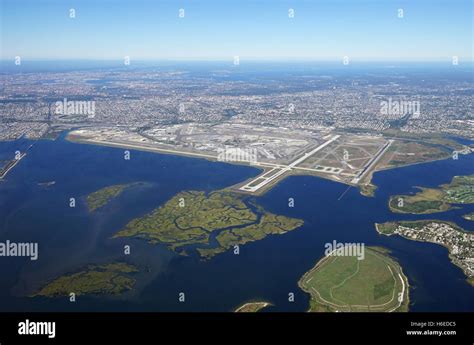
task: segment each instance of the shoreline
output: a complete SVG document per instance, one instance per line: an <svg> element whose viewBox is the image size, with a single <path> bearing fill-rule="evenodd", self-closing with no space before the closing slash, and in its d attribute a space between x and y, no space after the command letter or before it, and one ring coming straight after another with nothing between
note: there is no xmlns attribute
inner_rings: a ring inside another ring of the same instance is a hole
<svg viewBox="0 0 474 345"><path fill-rule="evenodd" d="M269 306L270 306L274 305L269 302L246 302L234 310L235 313L244 312L258 312L263 309ZM258 308L257 310L253 311L244 311L243 309L250 306L254 306Z"/></svg>
<svg viewBox="0 0 474 345"><path fill-rule="evenodd" d="M404 274L403 269L398 260L390 255L390 250L379 246L373 247L366 248L383 256L386 256L397 264L400 271L400 276L402 280L402 284L405 284L404 288L403 293L406 293L406 300L400 303L400 305L394 309L387 311L382 312L409 312L409 308L410 300L409 296L410 286L409 282L408 277ZM317 301L313 296L303 285L304 280L311 274L316 270L322 266L328 259L332 257L331 255L325 255L324 257L317 261L315 265L311 269L304 273L302 277L298 281L297 285L302 291L310 295L309 307L305 312L324 312L322 311L311 311L311 302L314 301L318 304L327 307L327 306ZM406 304L406 310L400 311L396 311L401 308ZM343 313L351 313L351 311L346 311ZM326 312L338 312L336 311L323 311ZM375 254L373 255L380 256Z"/></svg>
<svg viewBox="0 0 474 345"><path fill-rule="evenodd" d="M89 139L82 139L68 133L64 139L73 143L93 145L135 150L156 153L180 156L192 158L203 159L213 162L218 162L236 165L246 166L258 169L260 171L256 175L236 184L226 187L228 190L246 195L261 196L270 190L286 178L290 176L308 176L319 177L323 179L332 181L346 185L359 188L359 186L342 181L322 176L315 172L313 173L309 172L305 173L305 169L300 169L296 167L282 175L281 179L276 179L263 188L256 192L247 192L238 188L262 175L274 168L273 165L279 165L284 166L284 164L279 164L263 162L256 164L240 161L220 161L217 156L196 153L155 147L149 147L126 143L119 143Z"/></svg>
<svg viewBox="0 0 474 345"><path fill-rule="evenodd" d="M220 161L217 155L199 153L156 147L143 146L138 143L120 143L90 139L84 139L73 134L69 131L65 136L65 140L74 143L94 145L142 151L156 153L173 155L200 159L205 159L212 162L217 162L252 167L259 170L258 174L239 183L226 187L232 191L247 195L261 196L265 194L279 183L290 176L312 176L339 183L347 186L357 188L360 194L368 198L373 197L378 186L373 183L373 175L378 172L434 162L449 159L450 155L446 155L446 157L411 163L379 168L376 165L358 185L340 180L331 176L324 176L324 174L310 171L305 168L294 167L286 172L279 178L274 180L264 187L254 192L250 192L239 189L262 174L263 175L272 169L278 166L285 166L285 164L280 164L264 162L253 164L251 162L237 161ZM368 188L373 191L369 193L365 190ZM404 140L399 138L398 140Z"/></svg>
<svg viewBox="0 0 474 345"><path fill-rule="evenodd" d="M3 173L0 177L0 180L3 180L12 169L27 155L26 151L25 153L22 153L18 159L14 159L13 161L14 161ZM11 162L10 160L9 163ZM8 163L7 164L8 166Z"/></svg>
<svg viewBox="0 0 474 345"><path fill-rule="evenodd" d="M451 253L453 249L452 247L444 243L435 242L431 241L417 239L408 237L401 234L395 233L390 233L388 234L380 232L378 227L379 223L375 223L375 227L377 232L381 235L386 236L399 236L407 240L423 243L429 243L441 246L448 250L448 256L451 263L452 264L462 270L462 271L466 278L466 280L470 285L474 286L474 276L469 276L464 268L453 261L453 258ZM466 231L458 227L457 224L448 221L438 220L427 220L436 223L443 223L447 224L451 226L457 231L465 233L471 234L474 232ZM398 222L387 222L390 223L400 223ZM418 222L426 221L424 220L419 220ZM416 222L418 221L411 221Z"/></svg>

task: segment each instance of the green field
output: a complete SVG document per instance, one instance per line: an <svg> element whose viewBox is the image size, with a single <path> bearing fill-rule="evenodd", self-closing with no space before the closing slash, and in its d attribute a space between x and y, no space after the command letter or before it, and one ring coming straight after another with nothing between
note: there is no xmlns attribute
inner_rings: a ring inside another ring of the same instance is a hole
<svg viewBox="0 0 474 345"><path fill-rule="evenodd" d="M444 197L444 201L451 203L462 204L469 204L474 203L474 175L469 175L467 176L455 176L450 184L442 185L442 188L445 194Z"/></svg>
<svg viewBox="0 0 474 345"><path fill-rule="evenodd" d="M387 251L377 247L365 247L365 259L359 260L354 256L328 256L319 261L316 266L304 275L299 281L299 285L303 290L311 295L310 311L323 312L375 312L408 311L408 281L397 262L387 255Z"/></svg>
<svg viewBox="0 0 474 345"><path fill-rule="evenodd" d="M130 221L124 228L114 235L114 237L129 237L145 239L153 244L162 243L184 255L186 253L179 248L188 245L199 245L198 252L203 258L210 258L235 246L262 239L271 234L282 234L300 227L304 222L301 220L273 214L265 211L259 206L246 201L240 194L224 191L218 191L207 194L199 191L186 191L178 194L163 205L145 216ZM211 236L215 236L217 245L210 245Z"/></svg>
<svg viewBox="0 0 474 345"><path fill-rule="evenodd" d="M124 184L120 185L114 185L102 188L92 193L87 196L87 203L89 212L94 212L95 210L104 206L108 203L114 198L118 197L124 190L130 187L135 184Z"/></svg>
<svg viewBox="0 0 474 345"><path fill-rule="evenodd" d="M391 197L389 201L389 208L394 212L399 213L422 214L427 214L447 211L453 207L452 204L467 204L474 203L474 175L466 176L455 176L449 184L444 184L436 188L421 188L420 192L413 195L396 195Z"/></svg>
<svg viewBox="0 0 474 345"><path fill-rule="evenodd" d="M31 297L40 296L50 297L61 296L69 296L70 293L75 293L76 296L87 294L99 295L100 294L117 295L134 288L135 280L128 275L138 272L135 266L124 263L112 263L114 264L95 265L91 265L81 271L64 275L48 283Z"/></svg>

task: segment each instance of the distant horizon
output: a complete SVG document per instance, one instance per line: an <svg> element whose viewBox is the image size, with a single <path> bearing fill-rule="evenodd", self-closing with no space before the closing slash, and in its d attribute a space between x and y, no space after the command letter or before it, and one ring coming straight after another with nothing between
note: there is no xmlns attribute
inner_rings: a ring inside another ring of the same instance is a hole
<svg viewBox="0 0 474 345"><path fill-rule="evenodd" d="M258 63L262 62L279 63L311 63L334 64L339 64L343 65L343 57L331 59L305 58L265 58L245 57L239 56L239 65L246 63ZM380 64L384 63L397 64L420 64L424 63L431 64L445 64L452 65L452 57L448 57L437 59L378 59L349 59L348 66L352 63L365 64L371 63ZM234 66L233 57L227 59L218 57L214 58L211 57L207 58L139 58L135 59L130 56L130 66L134 63L178 62L228 63ZM123 65L124 57L103 59L95 58L43 58L39 57L31 58L24 58L20 56L22 62L99 62L117 62ZM459 57L458 58L459 65L474 64L474 59L465 60ZM15 57L11 58L4 58L0 59L0 63L9 63L14 64Z"/></svg>
<svg viewBox="0 0 474 345"><path fill-rule="evenodd" d="M127 56L130 60L130 66L134 63L151 62L217 62L228 63L234 65L234 58L238 56L239 64L250 62L301 63L324 63L339 64L343 65L343 60L345 56L334 58L322 58L296 57L292 58L280 57L248 57L235 55L228 58L220 57L175 57L137 58L131 56ZM350 58L348 55L349 61L348 66L352 63L368 63L415 64L427 63L430 64L447 64L452 65L453 56L449 56L442 58L427 58L407 59L387 58L389 59L366 58ZM19 56L22 62L28 61L29 62L118 62L123 63L125 57L105 58L61 57L27 57ZM474 58L465 58L457 56L459 65L474 64ZM17 56L0 59L0 63L14 63Z"/></svg>
<svg viewBox="0 0 474 345"><path fill-rule="evenodd" d="M122 59L107 60L87 59L22 59L20 65L16 65L14 60L0 60L0 75L8 75L36 73L86 71L106 70L127 72L131 73L145 70L168 71L200 71L208 73L215 73L222 72L234 74L263 73L281 73L282 77L288 73L299 74L352 73L388 73L392 72L397 73L403 71L407 72L448 73L454 75L463 75L467 78L472 78L474 70L474 61L459 61L458 65L453 65L451 60L437 61L377 61L359 60L351 61L348 65L344 65L341 60L266 60L262 59L254 60L240 59L239 65L234 65L232 60L203 60L181 59L177 60L165 59L131 60L130 65L125 65Z"/></svg>
<svg viewBox="0 0 474 345"><path fill-rule="evenodd" d="M1 6L1 42L0 59L10 60L18 56L25 60L40 59L65 60L71 59L100 60L115 60L130 56L132 61L145 60L201 61L232 60L235 55L242 60L295 60L340 61L346 55L350 61L444 61L456 56L461 61L473 61L472 4L471 0L386 0L382 1L366 0L349 1L333 0L306 1L302 0L259 1L239 0L183 0L137 1L116 0L111 7L109 1L83 1L67 4L60 0L3 0Z"/></svg>

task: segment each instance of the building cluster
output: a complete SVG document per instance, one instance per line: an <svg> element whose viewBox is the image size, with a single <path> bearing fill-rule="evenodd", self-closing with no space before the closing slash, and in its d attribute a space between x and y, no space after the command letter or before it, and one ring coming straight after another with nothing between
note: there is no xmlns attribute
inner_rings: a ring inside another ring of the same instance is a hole
<svg viewBox="0 0 474 345"><path fill-rule="evenodd" d="M455 228L447 223L441 222L428 222L420 228L398 225L394 233L413 240L430 242L442 245L449 249L451 260L457 265L462 268L468 277L474 277L474 234L462 231Z"/></svg>
<svg viewBox="0 0 474 345"><path fill-rule="evenodd" d="M24 135L34 138L42 135L45 129L60 126L73 128L81 125L122 126L133 128L145 128L160 124L222 122L274 126L279 127L313 129L329 128L341 130L360 130L368 132L379 132L393 127L409 133L445 133L472 138L474 132L473 93L474 87L472 82L450 79L439 82L385 75L360 74L344 78L314 74L295 76L282 74L282 78L265 78L232 71L214 71L200 72L166 69L124 69L45 72L5 75L0 98L0 123L3 129L0 134L0 141ZM53 105L66 99L74 101L95 101L95 114L92 118L78 114L56 114Z"/></svg>

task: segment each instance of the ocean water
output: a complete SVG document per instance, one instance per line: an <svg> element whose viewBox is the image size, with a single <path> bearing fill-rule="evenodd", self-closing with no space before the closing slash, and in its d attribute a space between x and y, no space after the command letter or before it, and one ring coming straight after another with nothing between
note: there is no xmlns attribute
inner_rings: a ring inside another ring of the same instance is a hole
<svg viewBox="0 0 474 345"><path fill-rule="evenodd" d="M214 191L234 184L260 173L255 168L189 158L131 150L131 160L123 159L123 149L95 146L68 142L62 137L56 141L44 140L36 141L26 156L0 184L0 241L39 242L39 260L33 262L27 258L0 257L0 311L230 311L244 302L263 299L274 304L266 311L306 311L310 297L297 287L298 279L323 256L325 243L335 240L341 242L356 242L386 247L400 263L410 282L410 311L474 311L474 288L467 284L463 272L449 261L447 249L433 244L416 242L397 237L380 236L375 230L374 223L393 220L424 219L431 216L403 215L391 213L387 206L389 195L414 192L413 186L436 186L450 181L454 175L474 174L474 155L406 167L375 173L374 182L378 187L375 198L366 198L352 187L340 198L348 186L319 178L307 176L289 176L264 195L256 198L258 204L270 212L303 219L306 224L297 230L241 246L239 256L229 251L204 262L196 255L180 256L159 245L150 245L140 240L110 238L131 219L146 214L183 190ZM140 267L136 288L120 297L80 296L74 304L67 298L27 297L48 281L62 274L75 271L89 264L111 262L120 260L134 263ZM125 192L105 207L92 214L87 211L85 197L90 193L108 185L140 181L144 183ZM450 220L470 231L474 230L474 223L463 219L462 215L474 210L473 204L430 217L436 219ZM0 142L0 160L10 159L16 150L24 150L32 143L22 139L12 142ZM128 257L123 254L124 244L130 245L132 252ZM185 304L178 301L180 291L186 294ZM70 197L76 198L76 208L69 207ZM295 302L288 302L288 293L295 293ZM288 198L294 198L295 207L288 207ZM37 183L56 181L54 185L42 186Z"/></svg>

